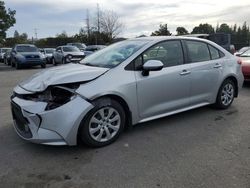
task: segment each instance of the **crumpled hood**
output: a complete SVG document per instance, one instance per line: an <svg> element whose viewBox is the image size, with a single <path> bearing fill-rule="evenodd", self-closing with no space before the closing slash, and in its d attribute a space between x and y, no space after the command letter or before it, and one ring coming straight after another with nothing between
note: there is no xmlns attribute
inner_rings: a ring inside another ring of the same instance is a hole
<svg viewBox="0 0 250 188"><path fill-rule="evenodd" d="M108 68L92 67L79 64L75 64L71 63L69 64L60 66L47 69L36 74L35 74L28 79L20 83L19 86L28 91L34 92L38 92L43 91L49 86L52 85L64 84L78 82L88 81L96 78L109 70Z"/></svg>

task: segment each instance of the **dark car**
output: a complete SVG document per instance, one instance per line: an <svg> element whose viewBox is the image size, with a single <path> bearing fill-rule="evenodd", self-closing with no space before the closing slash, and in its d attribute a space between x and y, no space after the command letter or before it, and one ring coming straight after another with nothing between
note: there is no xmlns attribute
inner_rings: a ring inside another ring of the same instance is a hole
<svg viewBox="0 0 250 188"><path fill-rule="evenodd" d="M11 52L11 65L12 67L16 67L16 69L20 69L22 67L27 66L29 67L34 66L38 66L38 65L45 69L46 65L46 62L45 55L40 52L38 48L34 45L28 44L19 44L15 46L14 47Z"/></svg>
<svg viewBox="0 0 250 188"><path fill-rule="evenodd" d="M86 47L85 51L89 51L93 52L97 51L106 47L105 45L90 45Z"/></svg>
<svg viewBox="0 0 250 188"><path fill-rule="evenodd" d="M86 56L90 55L97 51L106 47L105 45L90 45L86 47L85 52L84 50L85 56Z"/></svg>

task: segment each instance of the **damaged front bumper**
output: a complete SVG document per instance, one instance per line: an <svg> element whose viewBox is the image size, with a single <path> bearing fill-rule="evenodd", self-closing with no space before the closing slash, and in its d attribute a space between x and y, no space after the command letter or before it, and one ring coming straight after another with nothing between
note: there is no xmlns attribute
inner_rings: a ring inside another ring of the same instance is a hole
<svg viewBox="0 0 250 188"><path fill-rule="evenodd" d="M27 100L18 97L18 95L14 95L11 99L11 107L14 123L14 127L18 135L22 138L29 141L36 143L50 145L77 145L77 135L80 124L85 115L93 108L93 105L78 95L71 100L65 104L54 109L50 110L46 110L47 102L42 102ZM14 90L15 93L20 94L27 94L28 92L20 87L18 85Z"/></svg>

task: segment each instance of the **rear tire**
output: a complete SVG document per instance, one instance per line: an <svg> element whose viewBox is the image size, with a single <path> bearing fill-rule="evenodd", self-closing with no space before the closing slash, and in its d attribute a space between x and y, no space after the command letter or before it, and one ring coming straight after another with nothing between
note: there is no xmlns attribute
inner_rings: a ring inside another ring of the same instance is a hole
<svg viewBox="0 0 250 188"><path fill-rule="evenodd" d="M216 100L215 107L219 109L227 109L232 103L234 99L236 88L235 83L230 79L226 79L222 84L218 92L217 98Z"/></svg>
<svg viewBox="0 0 250 188"><path fill-rule="evenodd" d="M97 100L93 103L95 107L88 113L82 121L79 130L79 137L83 143L91 147L102 147L110 144L117 139L124 129L125 125L125 112L122 106L116 101L109 98L102 98Z"/></svg>
<svg viewBox="0 0 250 188"><path fill-rule="evenodd" d="M12 59L11 60L11 67L15 67L15 65Z"/></svg>
<svg viewBox="0 0 250 188"><path fill-rule="evenodd" d="M54 57L52 59L52 64L55 66L57 66L57 64Z"/></svg>
<svg viewBox="0 0 250 188"><path fill-rule="evenodd" d="M21 65L20 64L16 62L15 65L15 66L17 70L21 68Z"/></svg>

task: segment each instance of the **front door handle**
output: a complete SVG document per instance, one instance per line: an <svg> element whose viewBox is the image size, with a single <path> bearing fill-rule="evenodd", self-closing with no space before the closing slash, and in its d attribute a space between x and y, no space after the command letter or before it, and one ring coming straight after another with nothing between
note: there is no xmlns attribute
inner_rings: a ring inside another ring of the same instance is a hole
<svg viewBox="0 0 250 188"><path fill-rule="evenodd" d="M187 75L191 73L191 72L184 69L180 74L180 75L184 76L182 75Z"/></svg>
<svg viewBox="0 0 250 188"><path fill-rule="evenodd" d="M217 63L216 63L213 68L221 68L223 66L221 64Z"/></svg>

